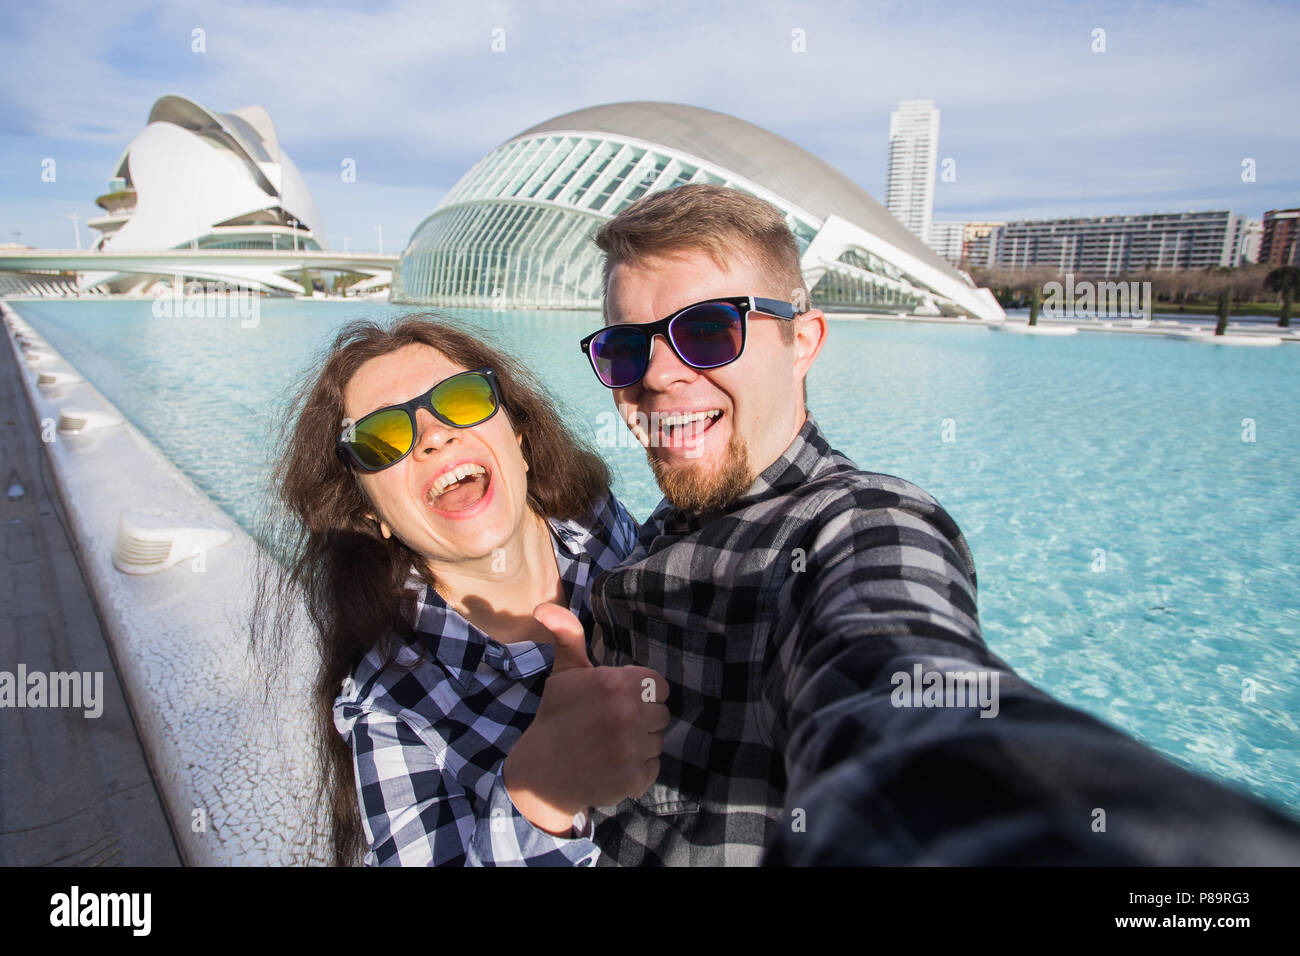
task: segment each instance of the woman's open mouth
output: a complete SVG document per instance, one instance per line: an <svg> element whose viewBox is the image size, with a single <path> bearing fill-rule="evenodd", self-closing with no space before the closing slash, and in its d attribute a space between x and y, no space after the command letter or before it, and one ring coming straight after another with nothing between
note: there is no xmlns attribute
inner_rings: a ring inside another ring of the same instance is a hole
<svg viewBox="0 0 1300 956"><path fill-rule="evenodd" d="M490 471L481 464L466 462L444 472L430 487L427 494L427 502L437 512L445 516L458 518L469 517L485 506L490 499L492 488L492 477Z"/></svg>

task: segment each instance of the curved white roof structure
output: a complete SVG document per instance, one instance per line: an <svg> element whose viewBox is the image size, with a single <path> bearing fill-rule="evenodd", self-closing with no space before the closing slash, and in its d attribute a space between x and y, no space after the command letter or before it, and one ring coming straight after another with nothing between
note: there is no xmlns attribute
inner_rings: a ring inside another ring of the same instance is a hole
<svg viewBox="0 0 1300 956"><path fill-rule="evenodd" d="M274 124L264 107L250 106L218 114L179 95L165 95L153 104L146 127L135 137L115 165L109 193L95 200L108 214L87 223L102 232L94 247L105 252L130 253L188 248L213 249L320 250L325 247L320 213L300 171L280 146ZM300 285L278 274L277 265L243 267L222 278L256 288L300 291ZM107 282L115 286L142 283L142 276L106 273L86 276L83 286Z"/></svg>
<svg viewBox="0 0 1300 956"><path fill-rule="evenodd" d="M862 310L962 314L996 321L1005 315L987 291L979 289L911 234L881 205L839 171L781 136L726 114L678 103L632 102L596 106L568 113L527 129L498 146L471 168L413 234L393 278L392 301L476 307L549 308L599 308L601 257L590 237L597 227L643 195L688 183L708 182L735 188L769 201L783 213L796 238L814 305Z"/></svg>

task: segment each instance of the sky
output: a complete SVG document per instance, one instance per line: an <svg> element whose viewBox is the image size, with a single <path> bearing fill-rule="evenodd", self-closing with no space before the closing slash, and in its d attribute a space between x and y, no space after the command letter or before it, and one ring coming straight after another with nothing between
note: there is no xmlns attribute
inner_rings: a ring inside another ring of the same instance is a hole
<svg viewBox="0 0 1300 956"><path fill-rule="evenodd" d="M5 7L0 32L0 241L70 249L77 228L83 245L115 164L161 95L179 92L218 113L255 103L269 110L283 148L303 172L321 211L329 247L372 250L397 251L456 181L491 148L538 122L587 105L632 100L679 102L726 112L786 137L838 168L883 203L889 115L901 99L933 99L941 112L939 150L956 179L936 182L934 219L969 221L1225 209L1257 218L1268 209L1300 206L1300 84L1295 67L1300 5L1293 2L865 2L622 2L614 1L288 3L228 0L217 3L46 0ZM356 182L344 182L344 161L355 161ZM47 158L55 160L53 182L42 181Z"/></svg>

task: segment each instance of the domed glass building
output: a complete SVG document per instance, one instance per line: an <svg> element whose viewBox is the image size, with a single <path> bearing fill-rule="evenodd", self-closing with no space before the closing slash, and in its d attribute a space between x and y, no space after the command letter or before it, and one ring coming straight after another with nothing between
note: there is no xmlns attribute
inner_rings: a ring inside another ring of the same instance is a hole
<svg viewBox="0 0 1300 956"><path fill-rule="evenodd" d="M701 108L669 103L631 102L596 106L562 115L523 131L497 147L472 167L414 232L394 274L390 299L398 303L487 308L600 308L602 298L600 253L591 239L597 227L642 196L688 183L715 183L740 190L770 202L783 213L799 245L805 277L816 307L873 311L968 315L993 320L1005 317L990 293L979 289L910 233L881 205L839 171L784 138L732 116Z"/></svg>

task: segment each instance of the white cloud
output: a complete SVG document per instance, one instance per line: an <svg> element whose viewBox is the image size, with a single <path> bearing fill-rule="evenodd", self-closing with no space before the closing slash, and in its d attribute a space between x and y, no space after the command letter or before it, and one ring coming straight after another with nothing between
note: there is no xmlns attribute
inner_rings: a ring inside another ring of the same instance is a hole
<svg viewBox="0 0 1300 956"><path fill-rule="evenodd" d="M0 53L23 85L6 93L10 125L40 141L76 142L100 151L104 172L143 123L151 102L164 92L182 92L219 111L258 102L274 117L284 146L315 183L327 181L343 156L356 156L375 191L326 189L320 200L333 234L367 220L379 194L409 201L441 194L465 168L501 140L552 115L600 102L642 98L685 102L729 112L783 134L837 166L880 197L888 114L900 98L935 98L942 112L940 153L958 159L959 183L939 200L963 208L1071 207L1084 192L1100 201L1150 194L1153 206L1215 191L1250 212L1280 204L1295 179L1300 130L1291 122L1295 90L1260 65L1290 60L1300 12L1287 5L1079 3L1051 11L1031 2L986 6L911 3L802 5L788 2L596 4L571 0L549 3L333 3L309 9L283 2L71 4L57 2L14 9ZM1235 194L1219 184L1247 155L1274 173L1254 194ZM189 52L194 27L206 30L206 53ZM1095 27L1106 29L1107 52L1090 51ZM807 53L791 50L793 30L803 30ZM490 50L495 29L504 29L505 53ZM416 222L429 210L420 208L400 218Z"/></svg>

